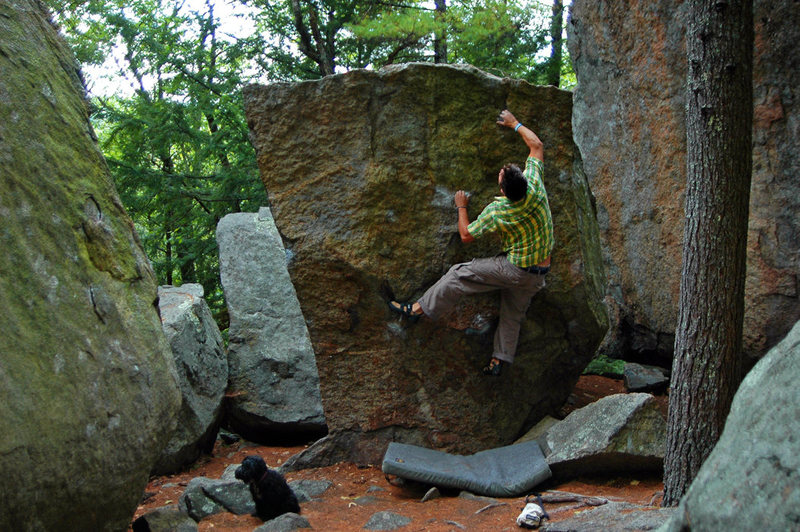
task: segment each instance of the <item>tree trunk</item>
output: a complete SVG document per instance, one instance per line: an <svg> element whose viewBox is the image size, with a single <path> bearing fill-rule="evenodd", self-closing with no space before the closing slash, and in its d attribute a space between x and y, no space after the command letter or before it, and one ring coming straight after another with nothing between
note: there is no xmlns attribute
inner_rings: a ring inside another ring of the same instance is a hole
<svg viewBox="0 0 800 532"><path fill-rule="evenodd" d="M741 354L749 193L752 164L752 63L753 33L752 0L699 0L691 3L686 39L689 70L686 114L687 159L686 214L683 247L683 261L668 420L668 430L664 480L664 506L676 505L719 439L735 392L742 378Z"/></svg>
<svg viewBox="0 0 800 532"><path fill-rule="evenodd" d="M320 27L319 18L316 6L309 2L304 3L308 10L308 25L305 21L300 0L289 0L294 19L294 24L300 38L298 45L300 51L318 65L320 75L325 76L335 74L335 59L330 40L325 38Z"/></svg>
<svg viewBox="0 0 800 532"><path fill-rule="evenodd" d="M436 32L434 39L434 64L447 63L447 37L445 29L442 29ZM442 20L446 11L446 0L435 0L436 19L442 24L442 28L444 27Z"/></svg>
<svg viewBox="0 0 800 532"><path fill-rule="evenodd" d="M546 84L558 87L560 84L560 75L562 63L562 47L563 15L563 0L554 0L552 10L551 26L550 30L552 47L551 48L551 56L547 66L547 75Z"/></svg>

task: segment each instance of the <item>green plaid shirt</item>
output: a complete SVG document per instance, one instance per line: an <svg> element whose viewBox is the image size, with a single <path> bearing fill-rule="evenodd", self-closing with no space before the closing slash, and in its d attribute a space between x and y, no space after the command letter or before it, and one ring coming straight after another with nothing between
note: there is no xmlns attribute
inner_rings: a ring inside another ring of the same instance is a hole
<svg viewBox="0 0 800 532"><path fill-rule="evenodd" d="M467 228L470 234L476 238L488 233L500 231L503 249L512 264L525 268L539 264L549 258L553 245L553 224L547 196L542 178L543 162L529 155L524 172L528 184L527 195L515 203L504 197L496 197Z"/></svg>

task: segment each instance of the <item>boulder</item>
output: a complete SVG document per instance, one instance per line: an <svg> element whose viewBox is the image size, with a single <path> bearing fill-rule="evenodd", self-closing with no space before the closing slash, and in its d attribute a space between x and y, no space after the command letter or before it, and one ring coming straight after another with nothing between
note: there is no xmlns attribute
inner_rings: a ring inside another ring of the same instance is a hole
<svg viewBox="0 0 800 532"><path fill-rule="evenodd" d="M630 392L639 392L662 393L666 390L670 383L670 374L669 370L655 366L646 365L634 363L626 363L624 367L624 372L623 379L626 390Z"/></svg>
<svg viewBox="0 0 800 532"><path fill-rule="evenodd" d="M701 468L670 522L667 530L729 530L752 524L762 530L796 530L800 528L800 460L800 389L797 385L800 374L800 321L781 342L773 348L747 375L736 394L720 440Z"/></svg>
<svg viewBox="0 0 800 532"><path fill-rule="evenodd" d="M412 518L390 511L381 511L372 515L367 522L362 528L366 530L395 530L404 527L412 522Z"/></svg>
<svg viewBox="0 0 800 532"><path fill-rule="evenodd" d="M320 439L306 449L290 457L277 470L283 474L293 471L323 467L341 462L352 462L363 466L380 464L383 456L388 446L391 441L407 441L415 439L415 435L407 431L391 428L374 432L367 437L362 433L344 430L333 432Z"/></svg>
<svg viewBox="0 0 800 532"><path fill-rule="evenodd" d="M537 440L545 453L547 462L555 478L562 479L588 474L620 474L662 470L666 439L666 422L651 394L634 393L607 396L570 414L563 420L552 427Z"/></svg>
<svg viewBox="0 0 800 532"><path fill-rule="evenodd" d="M313 528L305 517L291 512L290 513L286 513L268 521L264 524L254 529L253 532L291 532L300 529L309 529Z"/></svg>
<svg viewBox="0 0 800 532"><path fill-rule="evenodd" d="M374 440L373 451L359 458L377 464L390 440L466 454L511 443L519 434L562 404L606 331L603 275L591 196L583 177L581 159L571 140L571 93L489 75L470 67L412 64L332 76L316 81L248 86L243 93L251 136L275 221L291 257L289 268L308 326L320 373L322 398L332 438ZM478 321L489 322L497 315L498 294L465 298L451 316L437 323L425 319L411 326L389 310L384 299L392 294L407 301L419 296L455 263L499 252L497 240L463 245L458 237L452 197L458 188L472 192L470 211L472 218L497 194L497 169L511 160L523 165L528 151L518 134L495 124L499 112L506 107L538 133L545 145L545 181L554 218L556 245L546 288L535 297L522 328L516 363L497 380L486 379L479 371L492 352L481 335L466 335L465 330Z"/></svg>
<svg viewBox="0 0 800 532"><path fill-rule="evenodd" d="M188 484L178 503L180 511L198 522L208 516L227 511L238 515L242 515L254 513L256 509L248 485L238 480L229 478L213 479L206 477L194 477Z"/></svg>
<svg viewBox="0 0 800 532"><path fill-rule="evenodd" d="M205 300L203 287L198 284L185 284L179 287L161 286L158 290L160 311L163 329L171 347L179 377L183 401L176 428L152 471L153 475L162 475L176 472L195 461L201 454L212 450L216 439L228 377L228 368L221 335Z"/></svg>
<svg viewBox="0 0 800 532"><path fill-rule="evenodd" d="M573 127L591 189L595 195L605 268L608 275L607 298L612 324L601 349L615 358L629 359L632 352L654 362L671 362L676 324L682 256L686 173L685 92L686 68L685 31L688 2L660 0L635 5L574 0L567 29L569 48L578 82L574 95ZM755 20L753 162L748 243L744 340L744 351L754 361L779 340L800 317L797 277L800 271L800 199L796 175L800 174L800 130L795 125L799 115L800 60L795 52L800 26L796 1L754 1Z"/></svg>
<svg viewBox="0 0 800 532"><path fill-rule="evenodd" d="M174 504L152 510L141 516L134 521L131 528L132 532L197 532L198 528L197 523L190 517L179 509L178 505Z"/></svg>
<svg viewBox="0 0 800 532"><path fill-rule="evenodd" d="M221 219L217 227L221 280L230 317L228 353L230 398L227 406L226 423L229 428L251 440L266 443L295 438L307 438L325 434L325 420L319 388L319 378L314 355L305 321L286 267L287 255L268 208L261 208L259 212L230 214Z"/></svg>
<svg viewBox="0 0 800 532"><path fill-rule="evenodd" d="M334 486L333 482L324 479L320 480L300 479L288 483L290 487L295 494L299 503L308 502L321 495L326 491Z"/></svg>
<svg viewBox="0 0 800 532"><path fill-rule="evenodd" d="M175 425L180 396L174 364L156 309L157 282L133 225L122 206L89 122L84 89L75 59L49 19L41 1L21 0L0 3L0 212L2 216L0 266L0 327L6 334L0 365L0 468L4 487L0 501L0 530L124 530L129 526L153 466Z"/></svg>
<svg viewBox="0 0 800 532"><path fill-rule="evenodd" d="M625 502L610 502L598 507L576 512L570 517L551 524L548 520L543 530L547 532L605 532L611 530L618 532L638 532L659 529L675 512L675 508L658 508L638 505Z"/></svg>

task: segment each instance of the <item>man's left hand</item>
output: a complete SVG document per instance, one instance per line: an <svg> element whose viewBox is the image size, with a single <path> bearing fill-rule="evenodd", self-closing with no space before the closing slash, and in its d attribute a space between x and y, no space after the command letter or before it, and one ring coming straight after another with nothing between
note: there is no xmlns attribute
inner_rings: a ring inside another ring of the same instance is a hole
<svg viewBox="0 0 800 532"><path fill-rule="evenodd" d="M456 207L467 207L469 202L469 196L464 190L458 190L455 195L454 200Z"/></svg>

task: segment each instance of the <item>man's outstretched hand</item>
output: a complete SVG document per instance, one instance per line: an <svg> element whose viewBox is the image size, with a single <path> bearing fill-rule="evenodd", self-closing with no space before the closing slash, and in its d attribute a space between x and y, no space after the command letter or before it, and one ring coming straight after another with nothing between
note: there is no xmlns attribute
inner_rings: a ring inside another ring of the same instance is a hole
<svg viewBox="0 0 800 532"><path fill-rule="evenodd" d="M513 128L519 123L512 113L506 109L500 112L500 114L496 123L499 125L508 127Z"/></svg>

